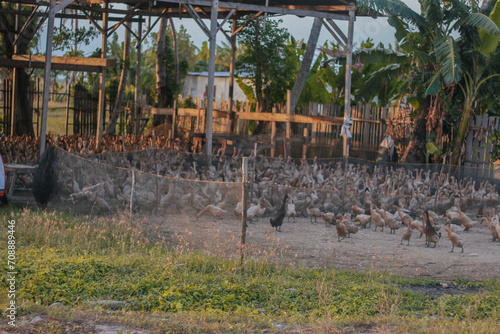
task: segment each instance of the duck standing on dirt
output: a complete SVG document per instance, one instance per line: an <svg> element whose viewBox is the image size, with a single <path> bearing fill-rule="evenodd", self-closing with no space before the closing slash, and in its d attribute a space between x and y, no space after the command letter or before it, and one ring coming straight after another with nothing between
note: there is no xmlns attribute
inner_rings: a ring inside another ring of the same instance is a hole
<svg viewBox="0 0 500 334"><path fill-rule="evenodd" d="M283 223L284 218L286 215L286 202L288 198L288 194L285 194L283 202L281 207L280 208L276 217L270 219L270 223L272 227L274 227L277 231L281 232L281 226Z"/></svg>
<svg viewBox="0 0 500 334"><path fill-rule="evenodd" d="M426 244L429 248L431 243L434 243L434 248L435 248L441 236L441 233L437 233L435 228L431 223L429 218L429 214L428 210L426 210L423 215L424 220L426 224L425 228Z"/></svg>

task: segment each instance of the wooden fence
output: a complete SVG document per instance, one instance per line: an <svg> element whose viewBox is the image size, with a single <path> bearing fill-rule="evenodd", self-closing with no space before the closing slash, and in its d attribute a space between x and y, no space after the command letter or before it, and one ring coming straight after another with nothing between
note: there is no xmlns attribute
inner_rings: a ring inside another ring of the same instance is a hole
<svg viewBox="0 0 500 334"><path fill-rule="evenodd" d="M490 157L493 146L491 139L491 137L496 131L500 131L500 117L490 117L485 114L484 115L474 116L469 121L469 130L466 139L465 146L464 167L471 167L471 176L482 177L494 177L495 171L495 166Z"/></svg>
<svg viewBox="0 0 500 334"><path fill-rule="evenodd" d="M265 150L264 154L272 156L285 155L285 150L289 149L292 157L337 157L342 155L342 141L340 134L343 123L343 107L338 105L311 103L299 106L294 114L288 114L286 104L279 104L272 108L271 112L255 113L256 105L248 102L235 101L233 109L234 115L233 121L229 112L229 102L225 101L217 105L214 101L213 116L214 150L227 146L224 138L230 136L233 142L235 135L246 138L253 148L253 143L258 141L260 150ZM388 108L376 107L366 104L353 105L351 111L352 127L351 156L374 160L377 155L379 145L388 131L393 135L397 133L402 134L401 138L397 138L400 143L409 136L409 130L411 122L409 115L410 110L403 108ZM175 115L175 121L176 132L186 138L191 137L200 142L194 145L201 149L201 143L204 133L206 118L204 101L199 99L193 99L196 108L143 108L143 114L152 114ZM256 122L265 122L264 130L259 137L251 138L250 131Z"/></svg>

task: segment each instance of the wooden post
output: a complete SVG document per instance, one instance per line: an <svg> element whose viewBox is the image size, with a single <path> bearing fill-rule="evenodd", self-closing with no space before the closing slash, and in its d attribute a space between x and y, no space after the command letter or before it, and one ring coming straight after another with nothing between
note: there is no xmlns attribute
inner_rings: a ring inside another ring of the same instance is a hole
<svg viewBox="0 0 500 334"><path fill-rule="evenodd" d="M351 10L349 13L348 38L347 46L346 63L346 67L345 94L344 126L350 126L347 124L347 120L350 119L350 112L351 104L350 106L351 98L350 100L351 90L352 62L353 35L354 31L354 26L355 12ZM346 135L344 135L343 155L347 157L349 154L349 144L350 138Z"/></svg>
<svg viewBox="0 0 500 334"><path fill-rule="evenodd" d="M134 102L134 108L133 112L134 118L134 133L139 135L140 123L139 113L140 105L140 75L141 55L142 33L142 16L139 16L137 40L137 44L136 71L135 83Z"/></svg>
<svg viewBox="0 0 500 334"><path fill-rule="evenodd" d="M99 100L97 120L96 146L100 146L99 145L102 139L103 126L106 101L105 87L106 85L106 67L102 67L100 78ZM101 58L106 60L107 56L107 36L108 14L107 10L109 6L108 1L104 1L104 10L102 14L102 20L103 18L102 27L102 37Z"/></svg>
<svg viewBox="0 0 500 334"><path fill-rule="evenodd" d="M246 222L247 218L247 192L246 185L248 170L248 165L247 158L243 156L242 161L242 218L241 223L240 246L240 258L242 263L244 259L244 248L246 240L246 230L247 226Z"/></svg>
<svg viewBox="0 0 500 334"><path fill-rule="evenodd" d="M271 151L270 153L273 158L275 157L276 141L276 122L274 121L272 122L271 123ZM272 109L272 113L275 114L276 112L276 107L273 107Z"/></svg>
<svg viewBox="0 0 500 334"><path fill-rule="evenodd" d="M303 130L304 141L303 146L303 150L302 159L305 161L307 158L308 140L308 130L307 123Z"/></svg>
<svg viewBox="0 0 500 334"><path fill-rule="evenodd" d="M132 215L133 203L133 198L135 183L135 172L136 171L132 170L132 181L131 188L130 201L129 214L130 219Z"/></svg>
<svg viewBox="0 0 500 334"><path fill-rule="evenodd" d="M19 108L18 109L18 104L19 88L18 90L19 72L25 69L17 68L13 68L12 72L11 105L11 116L10 133L11 137L15 135L15 128L16 112ZM14 19L15 20L14 25L16 39L19 38L20 24L21 6L18 2L17 7L17 12ZM17 43L14 47L14 54L18 54L18 48Z"/></svg>
<svg viewBox="0 0 500 334"><path fill-rule="evenodd" d="M238 19L234 18L232 24L232 33L230 41L231 45L230 73L229 92L229 107L228 112L229 110L230 124L230 133L233 134L235 130L235 114L233 110L234 100L234 70L235 66L236 48L236 34L235 32L237 28L237 20Z"/></svg>
<svg viewBox="0 0 500 334"><path fill-rule="evenodd" d="M67 86L67 90L66 88L68 94L67 97L66 115L66 117L65 132L66 136L68 136L69 117L70 101L70 95L71 97L70 89L70 85L68 82Z"/></svg>
<svg viewBox="0 0 500 334"><path fill-rule="evenodd" d="M49 99L51 63L52 57L53 32L54 28L55 14L54 10L55 4L55 0L50 0L50 6L48 20L47 34L46 49L46 57L44 79L43 99L42 110L42 120L40 138L40 159L45 150L46 142L47 119L48 113L48 103ZM12 117L13 119L13 112Z"/></svg>
<svg viewBox="0 0 500 334"><path fill-rule="evenodd" d="M219 0L213 0L211 10L210 42L209 49L208 83L207 92L207 109L206 132L206 152L207 156L212 154L212 137L213 115L214 87L215 63L216 41L216 37L218 29L217 24L218 12Z"/></svg>
<svg viewBox="0 0 500 334"><path fill-rule="evenodd" d="M284 142L284 150L285 148L284 156L286 160L290 155L291 151L290 139L291 135L291 125L290 121L286 121L286 134ZM289 116L292 114L291 105L291 91L287 89L287 102L286 111Z"/></svg>
<svg viewBox="0 0 500 334"><path fill-rule="evenodd" d="M175 132L176 124L177 106L177 97L174 101L174 108L172 118L172 122L170 138L172 140L176 139L175 138Z"/></svg>

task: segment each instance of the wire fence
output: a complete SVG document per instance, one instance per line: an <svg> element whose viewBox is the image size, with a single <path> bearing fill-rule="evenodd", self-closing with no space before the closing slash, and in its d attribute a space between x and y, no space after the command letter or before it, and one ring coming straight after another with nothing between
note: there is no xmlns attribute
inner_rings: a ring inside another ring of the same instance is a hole
<svg viewBox="0 0 500 334"><path fill-rule="evenodd" d="M497 192L498 180L490 178L477 179L468 175L478 175L473 169L461 167L375 163L357 159L334 159L288 160L259 157L247 159L248 170L244 177L242 172L243 158L209 156L160 150L102 154L82 157L55 148L54 170L57 177L57 191L48 204L49 208L86 215L92 219L124 213L130 217L147 217L152 225L170 236L170 243L189 249L210 252L217 250L227 256L239 256L243 241L249 257L271 254L281 261L299 261L311 266L329 264L350 267L369 267L377 254L391 254L391 268L399 268L396 253L401 251L403 232L411 222L414 248L406 255L415 266L428 255L425 239L417 225L424 226L423 212L430 210L432 224L440 236L437 249L447 249L453 245L445 238L448 227L461 235L472 254L482 254L477 258L472 260L471 267L500 261L498 243L491 243L500 208L500 197ZM377 223L373 211L384 218L381 226ZM344 225L350 232L345 235L339 227ZM378 264L381 268L386 265L382 257ZM488 252L498 254L493 258L486 256ZM243 203L243 187L248 201ZM244 229L242 219L246 222Z"/></svg>

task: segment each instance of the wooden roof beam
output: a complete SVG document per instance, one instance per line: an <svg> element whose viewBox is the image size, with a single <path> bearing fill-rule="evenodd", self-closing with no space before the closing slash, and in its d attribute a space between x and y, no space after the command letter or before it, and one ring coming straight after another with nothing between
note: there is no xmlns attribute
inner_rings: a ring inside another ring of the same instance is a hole
<svg viewBox="0 0 500 334"><path fill-rule="evenodd" d="M315 17L328 19L349 20L349 15L334 13L321 12L316 10L306 10L289 8L292 6L283 5L283 7L256 5L245 3L219 1L219 8L235 9L238 11L253 11L257 12L261 11L281 15L294 15L308 17ZM212 1L208 0L157 0L157 2L172 3L180 3L193 6L199 6L212 7Z"/></svg>
<svg viewBox="0 0 500 334"><path fill-rule="evenodd" d="M113 59L89 58L75 57L60 57L52 56L52 69L57 70L79 71L88 72L100 72L103 67L111 67L115 66L116 61ZM4 58L0 58L0 67L6 67L10 68L14 67L25 68L45 68L45 56L31 55L13 55L13 59Z"/></svg>

